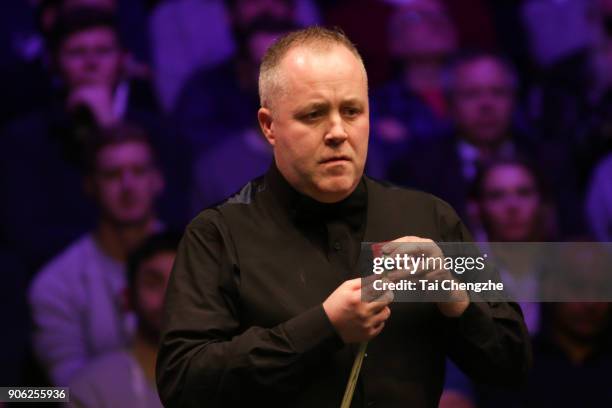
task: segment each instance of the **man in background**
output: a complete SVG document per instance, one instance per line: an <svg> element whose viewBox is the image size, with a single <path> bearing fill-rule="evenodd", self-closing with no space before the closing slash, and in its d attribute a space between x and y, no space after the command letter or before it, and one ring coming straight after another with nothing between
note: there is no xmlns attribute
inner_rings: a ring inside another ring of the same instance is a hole
<svg viewBox="0 0 612 408"><path fill-rule="evenodd" d="M459 214L471 221L473 217L468 217L467 200L469 191L481 164L494 157L508 155L524 150L513 126L513 116L515 112L515 99L516 77L511 67L496 55L487 53L469 53L458 58L451 68L449 91L450 110L453 120L453 132L435 140L418 141L410 145L408 151L401 157L391 164L387 175L389 179L399 184L409 186L426 191L439 196L452 204Z"/></svg>
<svg viewBox="0 0 612 408"><path fill-rule="evenodd" d="M81 372L70 384L70 394L71 402L74 406L92 408L101 407L162 407L155 386L155 364L161 328L162 310L166 288L174 260L180 236L171 232L165 232L151 237L128 257L128 274L127 295L131 310L136 314L137 330L133 341L129 347L102 355L85 368Z"/></svg>
<svg viewBox="0 0 612 408"><path fill-rule="evenodd" d="M85 190L99 208L98 224L94 230L85 234L45 265L35 278L29 290L29 299L34 325L34 348L37 356L47 370L53 385L64 386L95 357L105 352L124 347L132 338L134 324L123 300L123 292L126 286L125 264L128 253L138 246L151 233L162 228L153 206L164 186L164 181L156 163L156 156L143 130L123 124L101 134L88 148L87 171L85 178Z"/></svg>
<svg viewBox="0 0 612 408"><path fill-rule="evenodd" d="M451 128L449 112L446 99L444 75L449 59L456 50L457 43L455 26L443 2L439 0L416 0L396 7L390 19L388 30L388 48L398 62L398 72L394 78L372 92L372 150L369 157L368 174L375 177L383 178L387 165L407 150L410 142L414 140L429 140L444 136Z"/></svg>

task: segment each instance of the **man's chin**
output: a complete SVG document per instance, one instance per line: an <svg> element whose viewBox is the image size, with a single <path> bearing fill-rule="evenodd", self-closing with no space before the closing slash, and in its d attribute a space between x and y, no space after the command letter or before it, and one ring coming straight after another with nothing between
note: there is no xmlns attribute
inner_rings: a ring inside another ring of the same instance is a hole
<svg viewBox="0 0 612 408"><path fill-rule="evenodd" d="M112 223L118 226L125 227L134 227L143 225L148 222L150 217L141 213L134 214L126 213L121 214L112 214L107 217Z"/></svg>
<svg viewBox="0 0 612 408"><path fill-rule="evenodd" d="M352 193L357 183L354 177L350 177L347 175L333 177L333 176L328 177L319 184L319 190L326 199L324 200L330 202L339 201L345 198Z"/></svg>

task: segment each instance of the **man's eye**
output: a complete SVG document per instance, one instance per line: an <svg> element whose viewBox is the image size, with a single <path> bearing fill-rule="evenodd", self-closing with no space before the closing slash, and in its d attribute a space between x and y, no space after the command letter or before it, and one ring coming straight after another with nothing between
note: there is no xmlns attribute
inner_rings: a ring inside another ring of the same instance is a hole
<svg viewBox="0 0 612 408"><path fill-rule="evenodd" d="M79 47L80 48L75 48L69 49L66 53L67 56L71 58L74 58L83 56L86 52L87 51L83 48Z"/></svg>
<svg viewBox="0 0 612 408"><path fill-rule="evenodd" d="M344 111L344 115L349 117L353 117L357 116L360 112L360 109L356 108L345 108Z"/></svg>
<svg viewBox="0 0 612 408"><path fill-rule="evenodd" d="M320 112L322 111L312 111L307 113L302 117L307 121L312 121L320 117L322 113Z"/></svg>
<svg viewBox="0 0 612 408"><path fill-rule="evenodd" d="M497 201L501 200L505 198L505 194L501 191L491 191L486 194L486 198L490 201Z"/></svg>
<svg viewBox="0 0 612 408"><path fill-rule="evenodd" d="M107 170L102 173L102 177L107 180L111 180L118 179L121 177L121 171L119 170Z"/></svg>

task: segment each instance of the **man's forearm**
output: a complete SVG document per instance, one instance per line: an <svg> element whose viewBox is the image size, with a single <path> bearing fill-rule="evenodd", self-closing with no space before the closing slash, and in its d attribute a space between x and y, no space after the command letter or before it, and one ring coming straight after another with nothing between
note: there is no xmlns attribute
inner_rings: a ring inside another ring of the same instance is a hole
<svg viewBox="0 0 612 408"><path fill-rule="evenodd" d="M268 400L276 398L280 401L294 396L299 388L306 369L320 363L322 359L342 347L342 343L319 305L273 328L252 327L224 342L217 339L198 340L196 335L189 338L181 338L178 331L168 333L163 340L158 360L157 374L160 393L167 407L182 406L201 406L204 400L208 406L224 406L243 403L253 403L260 397Z"/></svg>

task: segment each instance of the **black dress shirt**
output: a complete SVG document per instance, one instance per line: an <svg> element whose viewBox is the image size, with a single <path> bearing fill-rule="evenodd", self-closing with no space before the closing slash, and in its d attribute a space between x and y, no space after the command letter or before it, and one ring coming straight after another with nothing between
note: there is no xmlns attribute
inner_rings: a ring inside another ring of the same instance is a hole
<svg viewBox="0 0 612 408"><path fill-rule="evenodd" d="M322 204L296 192L273 165L266 175L249 183L236 195L221 205L204 211L190 223L181 243L167 293L163 334L157 363L157 378L160 395L166 407L225 407L230 406L339 407L357 347L343 343L325 314L322 303L343 281L359 276L356 267L361 241L381 242L407 235L426 237L438 241L463 241L472 239L454 211L444 202L430 195L409 190L389 187L364 177L356 189L347 199L335 204ZM463 370L477 380L502 384L520 383L525 376L530 358L528 337L520 311L516 305L505 303L471 303L460 318L446 318L432 303L393 303L391 316L380 335L370 341L352 407L437 407L444 379L445 358L449 354Z"/></svg>

